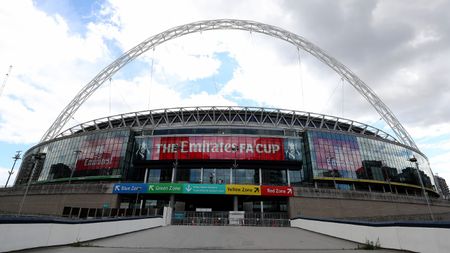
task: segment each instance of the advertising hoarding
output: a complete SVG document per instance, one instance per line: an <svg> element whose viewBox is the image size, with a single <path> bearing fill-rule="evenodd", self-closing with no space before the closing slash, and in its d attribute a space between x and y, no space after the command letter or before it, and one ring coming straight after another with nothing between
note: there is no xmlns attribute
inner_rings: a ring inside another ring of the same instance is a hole
<svg viewBox="0 0 450 253"><path fill-rule="evenodd" d="M302 160L300 139L296 138L255 137L251 136L183 136L179 137L150 137L136 138L135 153L135 160L141 161L156 160L172 160L176 159L185 160L207 160L211 159L224 160L287 160L298 161Z"/></svg>
<svg viewBox="0 0 450 253"><path fill-rule="evenodd" d="M122 143L122 139L116 138L89 140L84 141L81 146L79 156L76 163L76 170L85 170L108 169L114 169L119 167L120 160L121 156Z"/></svg>
<svg viewBox="0 0 450 253"><path fill-rule="evenodd" d="M318 134L312 136L312 140L317 168L332 171L340 171L345 174L345 171L355 171L361 167L361 156L357 139L355 136L346 136L343 138L337 134Z"/></svg>

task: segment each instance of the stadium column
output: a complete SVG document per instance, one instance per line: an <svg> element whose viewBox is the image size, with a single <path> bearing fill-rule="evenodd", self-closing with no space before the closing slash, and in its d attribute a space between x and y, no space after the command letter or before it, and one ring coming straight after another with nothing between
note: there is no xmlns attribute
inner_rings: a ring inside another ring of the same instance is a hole
<svg viewBox="0 0 450 253"><path fill-rule="evenodd" d="M234 162L232 167L233 167L231 171L232 172L231 174L230 183L233 184L232 179L233 171L233 169L235 174L238 167L237 160L237 152L239 151L239 147L238 146L234 146L233 148L232 146L232 150L234 154ZM234 196L233 197L233 211L238 211L238 196L236 195Z"/></svg>
<svg viewBox="0 0 450 253"><path fill-rule="evenodd" d="M263 169L259 168L259 184L261 187L262 183L262 170ZM263 207L264 209L263 204L263 200L261 200L260 203L260 212L263 213Z"/></svg>
<svg viewBox="0 0 450 253"><path fill-rule="evenodd" d="M171 183L175 183L176 182L176 178L178 162L178 153L179 147L178 149L178 144L174 144L173 147L174 152L175 150L175 160L173 164L172 174ZM175 203L175 194L171 194L170 199L170 200L169 204L170 208L174 209Z"/></svg>
<svg viewBox="0 0 450 253"><path fill-rule="evenodd" d="M148 176L149 168L147 168L145 169L144 178L144 182L145 184L148 183ZM140 202L140 209L142 210L144 206L144 198L142 198Z"/></svg>

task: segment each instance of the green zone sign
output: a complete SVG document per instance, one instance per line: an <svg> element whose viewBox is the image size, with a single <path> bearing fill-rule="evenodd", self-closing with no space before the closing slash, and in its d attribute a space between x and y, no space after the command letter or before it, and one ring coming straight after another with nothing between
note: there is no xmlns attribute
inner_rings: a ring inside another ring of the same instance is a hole
<svg viewBox="0 0 450 253"><path fill-rule="evenodd" d="M183 193L188 194L224 194L226 193L225 186L226 185L216 184L184 184L183 189Z"/></svg>
<svg viewBox="0 0 450 253"><path fill-rule="evenodd" d="M147 191L147 193L170 193L168 194L175 193L183 193L183 190L184 184L170 183L156 183L154 184L148 184Z"/></svg>

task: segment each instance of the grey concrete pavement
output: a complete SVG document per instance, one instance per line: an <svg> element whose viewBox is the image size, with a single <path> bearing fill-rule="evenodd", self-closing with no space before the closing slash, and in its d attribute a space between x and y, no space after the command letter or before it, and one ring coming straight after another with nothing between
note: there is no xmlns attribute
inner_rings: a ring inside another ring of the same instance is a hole
<svg viewBox="0 0 450 253"><path fill-rule="evenodd" d="M32 250L23 252L61 252L70 253L75 252L79 253L86 252L100 253L107 252L153 252L157 253L174 252L192 252L199 253L212 251L216 253L223 252L231 253L238 252L296 252L300 251L305 252L368 252L365 250L357 250L359 244L295 228L241 227L230 226L226 227L206 226L168 226L97 240L82 244L82 247L58 247ZM400 252L391 250L379 250L376 252Z"/></svg>

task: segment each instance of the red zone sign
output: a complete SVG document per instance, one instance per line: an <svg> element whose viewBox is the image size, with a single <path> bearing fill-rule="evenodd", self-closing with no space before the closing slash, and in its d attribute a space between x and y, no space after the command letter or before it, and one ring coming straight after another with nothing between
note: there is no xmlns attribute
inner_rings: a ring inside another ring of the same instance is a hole
<svg viewBox="0 0 450 253"><path fill-rule="evenodd" d="M290 197L294 195L293 192L293 188L288 186L261 186L261 195L264 196L285 196Z"/></svg>

